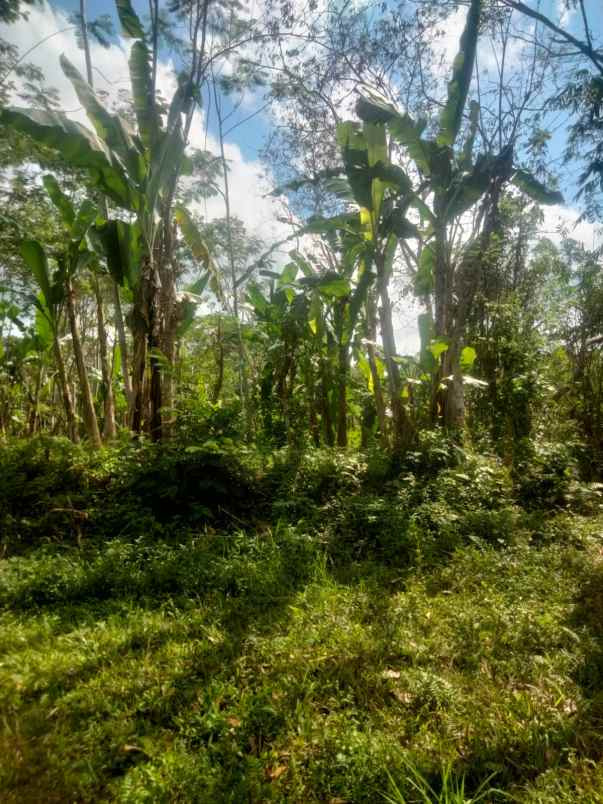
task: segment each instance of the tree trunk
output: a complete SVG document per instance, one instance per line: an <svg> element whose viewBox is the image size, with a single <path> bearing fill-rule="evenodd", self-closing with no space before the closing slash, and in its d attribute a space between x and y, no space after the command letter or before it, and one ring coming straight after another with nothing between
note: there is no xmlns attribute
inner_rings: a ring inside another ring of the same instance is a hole
<svg viewBox="0 0 603 804"><path fill-rule="evenodd" d="M43 367L42 361L40 358L40 364L36 378L36 382L33 396L31 399L31 404L28 425L28 437L32 437L36 433L38 421L39 398L42 381Z"/></svg>
<svg viewBox="0 0 603 804"><path fill-rule="evenodd" d="M65 366L59 343L58 334L53 334L53 349L58 373L60 390L63 401L69 438L75 443L79 443L79 435L76 416L66 374Z"/></svg>
<svg viewBox="0 0 603 804"><path fill-rule="evenodd" d="M107 336L100 283L98 277L94 276L92 278L97 308L97 324L101 370L103 385L104 418L103 435L106 440L113 440L116 436L115 408L112 382L112 373L108 357Z"/></svg>
<svg viewBox="0 0 603 804"><path fill-rule="evenodd" d="M134 397L133 396L132 386L128 356L128 348L124 321L118 285L112 280L113 300L115 319L115 324L120 351L120 360L124 386L124 391L128 405L128 410L129 420L131 420Z"/></svg>
<svg viewBox="0 0 603 804"><path fill-rule="evenodd" d="M152 332L149 336L150 381L150 433L152 441L157 442L162 440L162 385L161 362L160 358L158 354L159 348L159 343L156 333Z"/></svg>
<svg viewBox="0 0 603 804"><path fill-rule="evenodd" d="M92 394L85 364L75 309L75 296L71 279L66 281L67 299L67 307L74 352L82 399L84 422L87 435L95 448L100 448L102 444L96 416Z"/></svg>
<svg viewBox="0 0 603 804"><path fill-rule="evenodd" d="M212 404L216 404L219 400L223 385L224 369L224 347L222 333L222 323L221 318L218 321L218 325L216 335L217 361L217 371L216 378L210 397Z"/></svg>
<svg viewBox="0 0 603 804"><path fill-rule="evenodd" d="M367 301L367 348L368 360L372 378L374 399L378 422L380 430L380 438L381 444L385 449L389 446L386 411L381 380L377 366L375 349L375 345L377 334L377 326L375 305L375 301L372 293L369 293Z"/></svg>
<svg viewBox="0 0 603 804"><path fill-rule="evenodd" d="M314 374L311 361L309 358L306 362L304 374L305 382L305 387L307 396L308 414L310 433L315 447L320 447L320 430L318 420L316 407L315 384Z"/></svg>
<svg viewBox="0 0 603 804"><path fill-rule="evenodd" d="M321 398L320 402L324 435L327 445L331 447L335 445L335 437L329 396L330 384L330 373L327 360L322 357L320 359L321 381Z"/></svg>
<svg viewBox="0 0 603 804"><path fill-rule="evenodd" d="M392 306L388 290L383 257L379 254L375 259L377 270L377 282L380 301L380 318L383 347L387 371L393 422L394 447L398 449L404 449L410 444L411 438L410 426L404 409L401 396L402 388L399 367L395 360L396 350L392 313Z"/></svg>
<svg viewBox="0 0 603 804"><path fill-rule="evenodd" d="M132 391L133 397L130 423L131 429L135 434L139 434L142 430L144 417L144 391L147 347L146 340L146 332L134 329L133 334L133 344L134 348L133 357L133 369L132 374L133 386Z"/></svg>
<svg viewBox="0 0 603 804"><path fill-rule="evenodd" d="M348 442L347 439L347 386L348 364L348 350L346 345L339 345L338 353L337 414L337 445L341 447L346 447Z"/></svg>
<svg viewBox="0 0 603 804"><path fill-rule="evenodd" d="M461 430L464 425L465 410L463 380L460 365L460 346L458 342L450 345L449 350L443 355L442 370L444 377L450 377L444 399L443 419L445 427L450 430Z"/></svg>
<svg viewBox="0 0 603 804"><path fill-rule="evenodd" d="M147 255L142 261L140 277L136 290L131 318L131 325L133 340L133 360L132 385L133 401L131 414L131 429L136 434L142 433L143 425L148 432L150 427L149 414L149 384L146 377L147 357L148 349L152 342L151 300L152 292L150 277L150 260Z"/></svg>

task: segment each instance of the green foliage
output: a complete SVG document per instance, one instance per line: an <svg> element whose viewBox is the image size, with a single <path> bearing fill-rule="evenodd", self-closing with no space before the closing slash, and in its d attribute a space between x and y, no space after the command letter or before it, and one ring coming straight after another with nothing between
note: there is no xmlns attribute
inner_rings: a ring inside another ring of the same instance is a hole
<svg viewBox="0 0 603 804"><path fill-rule="evenodd" d="M527 508L563 508L571 504L571 493L578 476L576 456L571 444L545 443L540 442L535 444L524 444L525 458L518 463L515 473L518 501Z"/></svg>
<svg viewBox="0 0 603 804"><path fill-rule="evenodd" d="M128 445L96 455L66 440L41 437L4 448L0 460L0 529L2 533L2 550L9 554L34 544L53 542L71 542L123 534L131 535L176 532L182 527L200 528L205 525L235 527L248 518L259 517L262 506L262 496L253 472L211 438L181 449L161 450L150 445ZM256 499L255 508L249 503Z"/></svg>
<svg viewBox="0 0 603 804"><path fill-rule="evenodd" d="M136 538L115 537L77 547L48 545L5 560L0 585L0 707L2 711L0 784L7 800L45 800L50 790L65 800L166 801L281 801L426 802L513 801L547 804L599 801L602 791L598 692L603 675L598 644L601 634L601 579L596 557L601 547L598 523L565 515L554 536L536 549L528 544L529 533L495 550L481 543L463 547L431 564L401 570L376 558L337 564L324 555L325 538L302 527L263 524L249 531L190 533L171 540L147 531ZM349 496L359 465L315 453L288 465L283 455L272 471L297 494L317 469L324 500L331 492ZM96 458L99 477L108 461L112 474L123 462L123 454ZM73 445L57 442L55 460L75 453ZM454 493L451 468L440 500ZM478 458L469 470L478 476L489 463ZM432 479L415 494L433 494L437 478ZM400 477L402 496L411 479ZM340 472L340 488L330 475Z"/></svg>
<svg viewBox="0 0 603 804"><path fill-rule="evenodd" d="M437 139L438 144L446 146L453 146L458 135L473 73L479 30L482 0L472 0L468 13L464 29L460 41L460 49L454 60L452 78L448 85L448 98L440 117L440 129Z"/></svg>

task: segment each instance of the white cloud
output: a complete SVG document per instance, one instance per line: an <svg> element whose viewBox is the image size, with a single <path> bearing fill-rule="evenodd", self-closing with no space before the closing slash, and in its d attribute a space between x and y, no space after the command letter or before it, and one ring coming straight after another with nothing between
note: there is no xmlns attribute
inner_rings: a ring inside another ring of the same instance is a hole
<svg viewBox="0 0 603 804"><path fill-rule="evenodd" d="M543 208L544 216L544 221L540 229L541 236L546 236L556 244L560 243L564 235L581 243L587 249L591 250L603 246L603 229L600 225L584 221L578 222L580 215L580 210L570 207L557 205Z"/></svg>

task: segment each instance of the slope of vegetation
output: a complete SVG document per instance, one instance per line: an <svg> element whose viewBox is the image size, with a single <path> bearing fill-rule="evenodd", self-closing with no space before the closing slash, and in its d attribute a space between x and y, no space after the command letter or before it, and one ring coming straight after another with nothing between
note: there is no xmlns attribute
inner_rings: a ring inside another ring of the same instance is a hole
<svg viewBox="0 0 603 804"><path fill-rule="evenodd" d="M597 490L560 477L558 510L521 509L507 472L496 459L429 448L413 457L423 468L394 467L379 454L355 456L326 451L237 456L214 449L174 455L143 446L89 456L67 443L41 439L7 448L2 459L2 517L27 537L5 541L0 586L0 669L2 697L1 780L4 801L258 802L263 801L463 801L480 789L485 801L552 802L602 802L602 700L603 544ZM33 519L15 509L26 486L61 510ZM178 484L176 466L190 479L203 466L213 494L206 498L203 481ZM52 517L71 516L77 527L54 523ZM152 509L158 493L174 507ZM247 507L241 507L236 493L246 483Z"/></svg>

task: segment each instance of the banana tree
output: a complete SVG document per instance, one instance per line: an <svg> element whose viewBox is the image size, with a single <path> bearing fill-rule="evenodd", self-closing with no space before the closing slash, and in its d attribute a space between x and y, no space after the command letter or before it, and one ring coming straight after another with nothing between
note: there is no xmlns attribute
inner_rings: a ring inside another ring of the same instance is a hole
<svg viewBox="0 0 603 804"><path fill-rule="evenodd" d="M379 317L393 425L393 442L398 449L410 445L414 436L406 413L402 396L403 384L397 360L393 321L393 309L389 289L396 250L401 240L420 237L420 231L407 217L409 209L422 203L409 178L399 166L392 164L389 155L389 146L385 128L377 123L366 121L362 124L351 122L339 123L336 136L342 153L342 169L331 169L326 173L330 188L339 193L349 206L350 212L330 219L317 221L314 231L324 235L336 228L346 243L345 265L352 266L356 287L354 298L350 300L349 319L345 328L345 347L348 351L351 335L361 310L365 311L371 332L375 329L374 310L370 289L374 284L380 304ZM377 376L373 384L382 437L385 441L386 425L380 380ZM370 362L376 368L371 337ZM343 177L333 177L338 171ZM301 187L303 179L295 183Z"/></svg>
<svg viewBox="0 0 603 804"><path fill-rule="evenodd" d="M51 274L47 255L41 244L33 239L22 242L21 249L22 257L31 271L40 291L31 299L36 309L36 326L42 336L46 335L52 344L69 436L74 443L79 442L78 427L60 343L60 331L62 312L66 297L64 280L58 271Z"/></svg>
<svg viewBox="0 0 603 804"><path fill-rule="evenodd" d="M420 202L416 204L423 226L423 243L417 268L415 290L424 301L433 298L434 315L429 317L429 339L441 344L439 373L436 378L433 411L436 418L441 417L449 428L460 428L464 419L464 401L461 362L465 324L476 290L478 277L496 230L498 203L503 188L509 181L540 203L561 203L562 195L545 187L526 170L515 166L512 141L497 154L483 153L473 160L474 144L478 127L479 107L475 101L470 104L468 133L462 146L455 148L462 127L474 66L482 5L481 0L471 0L458 54L455 59L446 102L436 125L429 128L437 130L434 137L423 136L428 121L413 119L373 93L365 93L357 102L357 115L367 124L386 129L392 142L402 146L415 169L416 181L408 188ZM454 239L462 217L477 210L477 224L471 237L463 243Z"/></svg>
<svg viewBox="0 0 603 804"><path fill-rule="evenodd" d="M79 273L93 264L96 259L87 244L87 235L97 216L97 207L91 200L85 199L78 208L74 207L70 199L63 193L54 177L46 174L43 178L44 186L51 200L60 214L67 237L66 246L54 256L58 266L57 281L63 283L66 305L83 405L84 421L87 434L94 447L100 447L102 443L95 410L93 398L84 357L76 311L74 281Z"/></svg>
<svg viewBox="0 0 603 804"><path fill-rule="evenodd" d="M64 113L12 108L2 110L0 120L37 141L60 152L69 166L85 172L91 189L102 193L110 204L129 214L130 221L108 221L104 237L113 250L107 258L121 281L129 280L134 294L132 325L134 343L132 429L138 432L142 427L145 368L150 363L150 430L154 439L161 438L162 383L161 378L161 352L172 360L178 322L178 304L173 266L174 233L171 213L177 180L191 166L185 155L185 144L194 104L195 84L193 73L199 81L198 53L190 76L182 75L164 122L155 98L155 51L151 52L143 27L129 0L118 0L117 9L124 36L134 40L129 57L130 79L136 119L136 133L119 115L110 113L70 61L63 55L60 63L87 114L94 131L72 121ZM131 248L139 258L138 264L128 252Z"/></svg>

